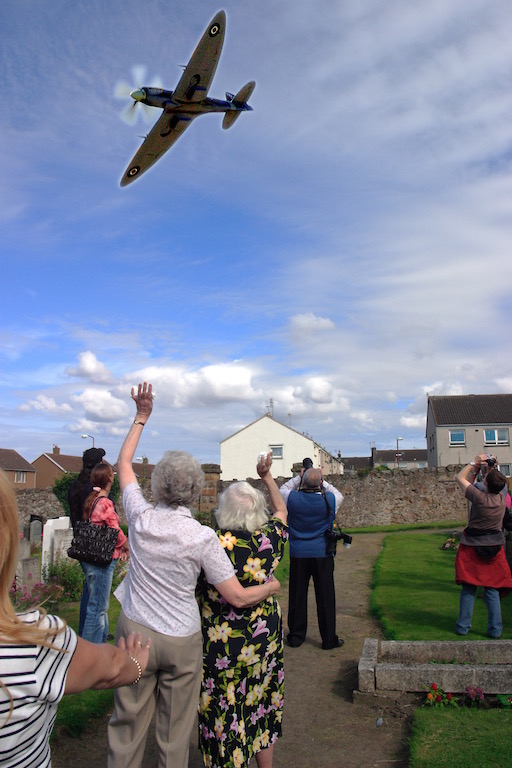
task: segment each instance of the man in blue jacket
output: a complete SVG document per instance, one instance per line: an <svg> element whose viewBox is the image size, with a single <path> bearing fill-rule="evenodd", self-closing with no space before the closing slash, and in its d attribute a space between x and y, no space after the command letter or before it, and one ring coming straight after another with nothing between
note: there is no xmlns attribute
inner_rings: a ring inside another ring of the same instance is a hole
<svg viewBox="0 0 512 768"><path fill-rule="evenodd" d="M300 646L305 640L307 628L307 600L310 577L313 577L319 628L322 640L322 648L326 650L342 646L343 642L336 634L336 620L334 575L334 554L327 552L327 542L326 531L332 529L336 513L343 500L342 494L333 486L323 480L321 470L313 468L311 460L305 459L303 465L308 467L301 474L281 486L280 491L287 504L288 514L290 553L288 628L287 643L294 648Z"/></svg>

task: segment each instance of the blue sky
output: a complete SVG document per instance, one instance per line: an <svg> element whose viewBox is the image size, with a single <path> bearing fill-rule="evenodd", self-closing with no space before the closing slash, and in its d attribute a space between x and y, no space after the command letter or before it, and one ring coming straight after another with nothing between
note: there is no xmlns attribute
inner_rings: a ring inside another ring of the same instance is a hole
<svg viewBox="0 0 512 768"><path fill-rule="evenodd" d="M274 416L341 455L368 455L371 444L391 449L400 435L403 448L425 447L426 395L512 392L512 360L510 354L512 201L512 15L509 0L375 0L246 2L98 0L3 0L0 6L2 80L0 210L2 238L1 363L1 447L13 448L30 461L57 444L63 453L79 455L91 442L80 437L89 433L114 462L133 414L129 388L140 380L152 381L156 392L154 415L138 452L156 462L165 449L187 449L203 461L220 461L220 441L265 413L272 399ZM253 113L242 115L232 130L222 131L220 115L201 116L152 170L123 190L118 183L148 124L128 125L119 118L125 104L113 97L117 82L131 79L133 66L147 66L146 86L161 82L172 90L209 20L223 6L227 14L226 41L210 94L220 99L254 78Z"/></svg>

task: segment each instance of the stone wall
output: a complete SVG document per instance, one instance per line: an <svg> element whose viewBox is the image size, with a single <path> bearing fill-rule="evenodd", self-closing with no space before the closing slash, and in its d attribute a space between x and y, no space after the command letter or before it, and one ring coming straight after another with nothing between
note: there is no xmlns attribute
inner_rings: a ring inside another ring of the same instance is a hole
<svg viewBox="0 0 512 768"><path fill-rule="evenodd" d="M60 503L50 487L43 489L30 489L20 490L16 492L16 496L20 518L20 523L23 527L28 524L32 515L42 518L43 524L48 519L59 517L64 515L65 513Z"/></svg>
<svg viewBox="0 0 512 768"><path fill-rule="evenodd" d="M459 468L455 467L434 469L395 470L384 472L373 472L360 476L344 476L338 484L336 477L333 483L345 496L340 512L340 523L346 527L358 527L372 525L410 524L448 520L465 520L467 516L467 502L456 484L454 477Z"/></svg>
<svg viewBox="0 0 512 768"><path fill-rule="evenodd" d="M325 478L341 491L345 498L339 514L341 526L348 528L376 525L404 524L466 519L467 506L463 496L453 479L458 467L446 468L384 471L358 475L333 476ZM17 492L21 524L27 524L31 515L41 516L43 521L64 515L58 500L50 489L28 489ZM205 521L216 505L218 492L230 484L220 481L220 468L216 465L205 465L205 485L200 505L201 520ZM249 480L253 486L262 488L261 479ZM146 497L151 500L149 483L144 490ZM123 521L124 517L121 503L119 503L118 510ZM284 483L284 478L277 478L278 485Z"/></svg>
<svg viewBox="0 0 512 768"><path fill-rule="evenodd" d="M459 467L446 467L448 468L381 471L373 471L366 473L326 477L325 479L341 491L344 498L338 517L340 526L346 528L432 522L447 520L465 520L467 515L467 502L455 482L454 477ZM254 486L264 489L260 479L248 481ZM284 477L276 479L279 486L285 481ZM220 482L220 488L228 484Z"/></svg>

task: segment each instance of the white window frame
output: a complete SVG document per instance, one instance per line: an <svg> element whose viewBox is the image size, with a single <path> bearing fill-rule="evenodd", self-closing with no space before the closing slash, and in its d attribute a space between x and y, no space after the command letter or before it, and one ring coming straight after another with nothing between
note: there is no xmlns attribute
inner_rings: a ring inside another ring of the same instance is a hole
<svg viewBox="0 0 512 768"><path fill-rule="evenodd" d="M449 431L449 443L450 447L457 447L466 445L465 433L465 429L454 429ZM462 434L463 438L462 441L458 440L453 441L452 437L453 433Z"/></svg>
<svg viewBox="0 0 512 768"><path fill-rule="evenodd" d="M273 454L273 459L276 460L282 460L284 451L283 450L283 444L271 444L273 445L269 445L269 449L272 450Z"/></svg>
<svg viewBox="0 0 512 768"><path fill-rule="evenodd" d="M495 428L491 429L484 429L484 445L509 445L509 432L508 428ZM494 433L494 437L490 438L487 434Z"/></svg>
<svg viewBox="0 0 512 768"><path fill-rule="evenodd" d="M26 472L22 471L15 471L14 478L15 485L16 484L26 484Z"/></svg>
<svg viewBox="0 0 512 768"><path fill-rule="evenodd" d="M499 464L500 470L506 477L510 477L511 475L511 467L510 463Z"/></svg>

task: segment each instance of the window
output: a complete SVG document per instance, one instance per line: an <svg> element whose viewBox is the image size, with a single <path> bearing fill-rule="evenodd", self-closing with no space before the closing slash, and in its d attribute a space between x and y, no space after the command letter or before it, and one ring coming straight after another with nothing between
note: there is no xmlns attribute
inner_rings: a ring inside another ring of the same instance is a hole
<svg viewBox="0 0 512 768"><path fill-rule="evenodd" d="M282 444L280 445L269 445L270 450L272 450L274 459L282 459L283 457L283 446Z"/></svg>
<svg viewBox="0 0 512 768"><path fill-rule="evenodd" d="M16 471L15 474L14 482L17 483L26 483L26 472L18 471Z"/></svg>
<svg viewBox="0 0 512 768"><path fill-rule="evenodd" d="M505 464L499 464L500 470L506 477L510 477L511 475L510 468L511 470L511 465L507 463Z"/></svg>
<svg viewBox="0 0 512 768"><path fill-rule="evenodd" d="M501 428L499 429L488 429L484 430L484 445L509 445L509 432L508 428Z"/></svg>
<svg viewBox="0 0 512 768"><path fill-rule="evenodd" d="M465 445L465 430L449 430L449 442L450 446L456 446Z"/></svg>

